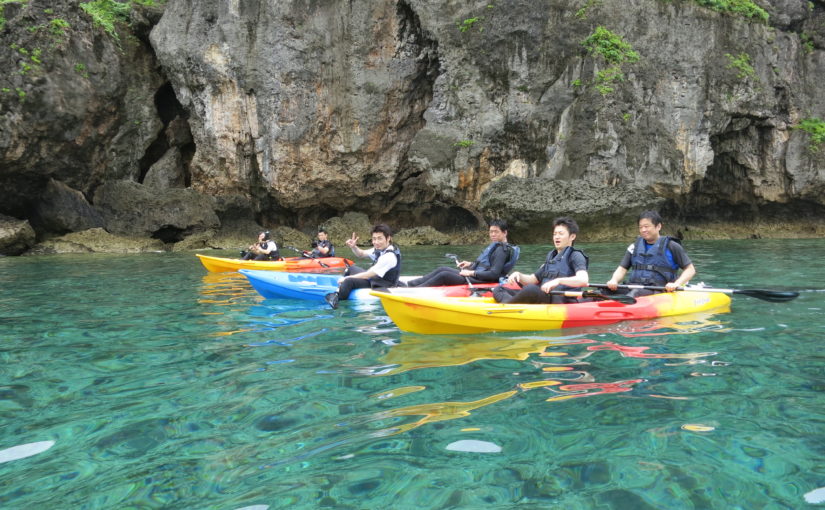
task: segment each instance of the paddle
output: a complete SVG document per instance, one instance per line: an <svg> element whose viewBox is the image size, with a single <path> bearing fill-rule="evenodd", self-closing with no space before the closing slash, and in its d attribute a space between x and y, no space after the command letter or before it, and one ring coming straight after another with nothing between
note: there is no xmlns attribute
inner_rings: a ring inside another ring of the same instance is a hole
<svg viewBox="0 0 825 510"><path fill-rule="evenodd" d="M303 251L305 250L300 250L292 246L286 246L286 248L290 249L300 254L305 257L309 258L313 260L325 268L329 268L329 266L316 258L311 252Z"/></svg>
<svg viewBox="0 0 825 510"><path fill-rule="evenodd" d="M458 256L455 254L447 253L449 254L445 254L445 258L446 257L453 259L456 265L457 266L461 265ZM466 276L464 277L468 285L468 287L472 292L476 289L470 280L469 277Z"/></svg>
<svg viewBox="0 0 825 510"><path fill-rule="evenodd" d="M615 301L623 304L630 305L634 304L638 301L634 297L626 295L620 294L613 295L609 294L604 294L597 291L589 290L585 290L581 291L551 291L550 294L561 295L568 297L577 297L598 299Z"/></svg>
<svg viewBox="0 0 825 510"><path fill-rule="evenodd" d="M572 291L557 291L553 290L548 294L555 295L563 295L567 297L589 298L593 299L608 300L615 301L622 304L631 305L637 302L635 298L630 296L619 294L614 295L610 294L604 294L594 290ZM477 295L485 292L492 291L492 289L484 288L474 288L471 292Z"/></svg>
<svg viewBox="0 0 825 510"><path fill-rule="evenodd" d="M705 287L679 287L675 290L682 291L705 292L716 292L728 294L738 294L772 302L785 302L797 298L800 293L792 291L784 291L757 289L725 289ZM642 289L658 291L667 291L666 287L658 286L649 286L634 284L628 284L626 285L618 285L618 288L625 289ZM602 288L607 288L607 284L590 284L591 287Z"/></svg>

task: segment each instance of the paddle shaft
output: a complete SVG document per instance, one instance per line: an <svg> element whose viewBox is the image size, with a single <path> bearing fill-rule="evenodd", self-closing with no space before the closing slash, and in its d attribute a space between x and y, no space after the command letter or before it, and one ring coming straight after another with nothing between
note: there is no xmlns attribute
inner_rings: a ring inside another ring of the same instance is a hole
<svg viewBox="0 0 825 510"><path fill-rule="evenodd" d="M307 257L313 260L323 267L325 268L329 268L330 267L326 264L319 260L309 252L303 250L299 250L299 249L292 246L286 246L286 248L290 249L299 253L303 256Z"/></svg>
<svg viewBox="0 0 825 510"><path fill-rule="evenodd" d="M453 259L457 267L459 267L459 271L461 270L459 266L460 266L460 263L458 258L457 255L451 254L446 254L445 256L449 258ZM469 289L473 289L474 290L475 288L471 281L470 281L469 277L466 276L464 277L468 285Z"/></svg>
<svg viewBox="0 0 825 510"><path fill-rule="evenodd" d="M727 289L704 287L678 287L676 291L699 292L713 292L729 294L737 294L744 295L767 301L776 302L782 302L791 300L798 297L799 293L792 291L783 291L759 289ZM635 284L625 284L623 285L618 285L617 288L624 289L642 289L662 292L666 292L668 288L661 286L650 286ZM590 284L591 287L600 288L608 288L607 284Z"/></svg>

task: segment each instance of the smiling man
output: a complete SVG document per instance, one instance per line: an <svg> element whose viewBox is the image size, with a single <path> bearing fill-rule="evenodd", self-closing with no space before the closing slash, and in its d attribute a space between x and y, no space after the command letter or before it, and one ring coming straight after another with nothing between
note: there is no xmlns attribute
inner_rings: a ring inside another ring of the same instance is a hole
<svg viewBox="0 0 825 510"><path fill-rule="evenodd" d="M660 235L662 227L662 217L655 211L645 211L639 215L638 226L640 235L635 242L628 247L622 260L606 285L614 292L627 273L632 268L629 284L664 287L670 292L688 283L697 272L685 250L676 239ZM656 291L645 289L633 289L627 294L636 297L652 294ZM676 277L680 268L682 273Z"/></svg>
<svg viewBox="0 0 825 510"><path fill-rule="evenodd" d="M588 267L589 261L585 254L573 246L579 230L577 223L568 216L554 219L553 226L553 239L554 249L549 252L543 265L533 275L516 272L510 275L508 282L524 286L514 294L506 289L498 288L493 292L495 301L505 303L557 303L576 302L576 298L570 298L557 294L551 294L551 291L564 291L587 286L589 282Z"/></svg>
<svg viewBox="0 0 825 510"><path fill-rule="evenodd" d="M347 276L340 280L337 292L326 294L325 299L333 309L337 308L339 300L346 300L352 290L360 288L391 287L397 285L401 269L401 254L397 247L392 245L392 231L386 224L380 224L373 227L372 232L372 249L362 250L357 245L358 238L355 233L346 242L354 254L358 257L371 259L373 263L368 270L363 269L357 266L351 266L346 271Z"/></svg>

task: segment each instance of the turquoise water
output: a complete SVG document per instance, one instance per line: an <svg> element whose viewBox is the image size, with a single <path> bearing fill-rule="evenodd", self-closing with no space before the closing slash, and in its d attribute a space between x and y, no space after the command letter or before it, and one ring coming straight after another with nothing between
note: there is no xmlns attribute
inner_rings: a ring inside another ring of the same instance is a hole
<svg viewBox="0 0 825 510"><path fill-rule="evenodd" d="M804 495L825 486L825 327L822 320L825 298L824 240L689 242L688 249L704 282L717 287L804 289L797 300L779 304L736 295L731 313L622 324L600 329L463 336L425 336L399 332L377 305L345 303L335 312L324 305L261 299L238 274L208 274L192 254L0 258L0 461L0 508L108 508L359 508L760 509L823 507L807 503ZM423 247L405 249L405 273L419 273L446 262L445 250L472 259L480 247ZM590 254L592 281L606 281L626 244L581 245ZM532 271L539 265L549 246L525 246L518 270ZM42 452L12 461L2 450L45 441Z"/></svg>

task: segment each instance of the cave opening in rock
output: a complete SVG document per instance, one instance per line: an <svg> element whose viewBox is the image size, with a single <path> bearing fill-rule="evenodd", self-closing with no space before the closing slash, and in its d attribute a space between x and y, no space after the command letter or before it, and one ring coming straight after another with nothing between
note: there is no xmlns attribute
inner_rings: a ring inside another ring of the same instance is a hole
<svg viewBox="0 0 825 510"><path fill-rule="evenodd" d="M181 154L182 171L186 187L190 186L191 180L189 165L195 152L195 147L188 124L188 114L177 98L171 83L167 82L156 91L154 98L154 103L163 127L157 137L147 149L139 163L140 174L139 182L143 182L150 168L164 156L170 148L177 147Z"/></svg>

